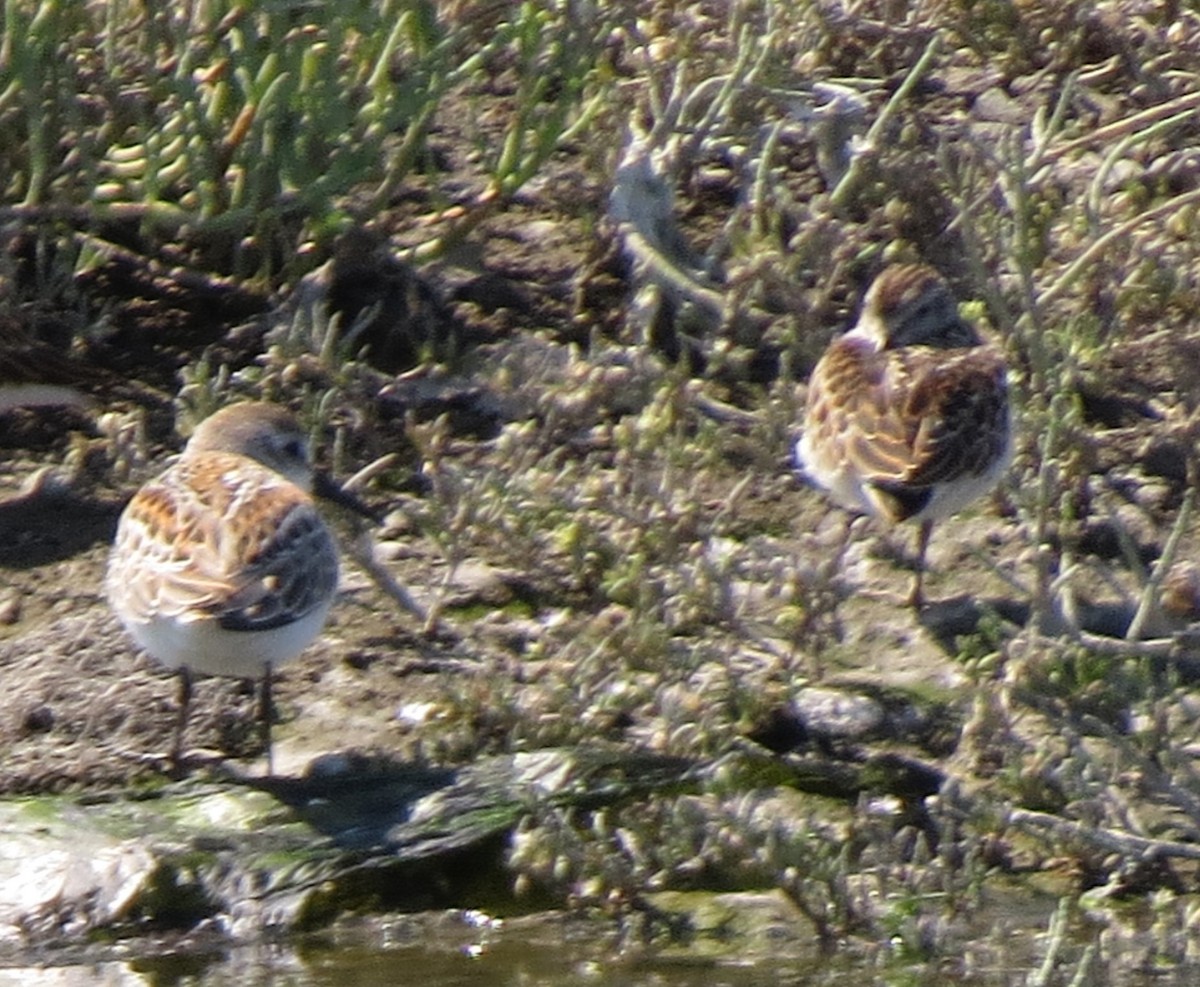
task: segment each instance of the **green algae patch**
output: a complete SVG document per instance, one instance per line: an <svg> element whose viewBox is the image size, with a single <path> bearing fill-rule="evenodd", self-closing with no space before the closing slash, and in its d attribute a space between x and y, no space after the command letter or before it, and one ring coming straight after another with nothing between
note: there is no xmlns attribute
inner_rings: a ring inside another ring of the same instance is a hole
<svg viewBox="0 0 1200 987"><path fill-rule="evenodd" d="M815 939L812 927L797 907L781 890L733 892L661 892L648 896L648 903L670 918L675 941L661 951L660 956L683 955L694 961L701 959L716 961L737 957L743 961L753 955L781 957L786 954L797 960L814 952Z"/></svg>
<svg viewBox="0 0 1200 987"><path fill-rule="evenodd" d="M0 825L7 834L0 855L0 936L14 946L172 930L189 931L212 919L236 941L316 929L346 914L438 908L465 901L489 908L512 907L507 855L511 833L534 805L598 806L678 784L689 764L678 759L628 758L610 750L573 749L487 758L455 770L330 755L300 777L238 777L171 784L153 792L91 794L84 799L56 796L0 801Z"/></svg>

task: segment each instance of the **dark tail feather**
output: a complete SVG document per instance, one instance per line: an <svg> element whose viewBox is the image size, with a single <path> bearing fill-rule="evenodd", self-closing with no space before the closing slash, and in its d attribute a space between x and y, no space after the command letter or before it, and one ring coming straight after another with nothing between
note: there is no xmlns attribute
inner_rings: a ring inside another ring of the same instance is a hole
<svg viewBox="0 0 1200 987"><path fill-rule="evenodd" d="M881 481L870 484L879 495L886 513L893 522L901 522L914 516L927 506L932 496L933 490L929 487L911 487L899 481Z"/></svg>

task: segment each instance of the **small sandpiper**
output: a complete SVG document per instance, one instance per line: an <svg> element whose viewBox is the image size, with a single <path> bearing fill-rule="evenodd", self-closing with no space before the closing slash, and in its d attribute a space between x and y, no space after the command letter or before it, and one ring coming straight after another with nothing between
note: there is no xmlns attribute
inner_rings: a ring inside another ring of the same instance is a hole
<svg viewBox="0 0 1200 987"><path fill-rule="evenodd" d="M938 273L925 265L896 265L886 268L869 287L856 326L829 344L811 375L802 435L795 449L802 471L843 508L892 521L918 520L917 567L908 604L922 607L925 558L934 520L955 514L971 501L994 488L1012 459L1012 438L1007 367L1001 352L960 315L948 286Z"/></svg>
<svg viewBox="0 0 1200 987"><path fill-rule="evenodd" d="M271 771L271 678L274 667L298 655L322 630L337 590L339 565L335 539L315 506L312 493L371 516L365 506L312 466L306 437L290 412L273 404L250 402L228 406L200 424L177 461L136 493L122 514L107 570L106 591L110 604L135 641L162 664L180 673L180 704L171 759L176 770L180 769L194 673L261 679L259 713L269 775Z"/></svg>

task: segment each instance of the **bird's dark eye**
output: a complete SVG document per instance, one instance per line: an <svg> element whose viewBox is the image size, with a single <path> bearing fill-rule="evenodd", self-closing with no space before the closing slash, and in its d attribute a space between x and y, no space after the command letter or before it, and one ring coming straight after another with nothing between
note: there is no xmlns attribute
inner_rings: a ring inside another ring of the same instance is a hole
<svg viewBox="0 0 1200 987"><path fill-rule="evenodd" d="M282 448L283 453L289 458L302 461L307 459L306 447L302 439L298 438L293 438L286 441Z"/></svg>

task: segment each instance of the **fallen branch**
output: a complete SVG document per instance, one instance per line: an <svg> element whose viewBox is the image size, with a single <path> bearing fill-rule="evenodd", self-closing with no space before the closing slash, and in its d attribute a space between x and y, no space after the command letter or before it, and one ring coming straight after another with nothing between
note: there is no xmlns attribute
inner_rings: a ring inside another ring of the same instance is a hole
<svg viewBox="0 0 1200 987"><path fill-rule="evenodd" d="M1200 845L1167 840L1159 840L1095 826L1037 811L1015 808L1008 811L1007 821L1025 830L1051 834L1060 839L1076 841L1106 851L1141 860L1167 858L1200 859Z"/></svg>

